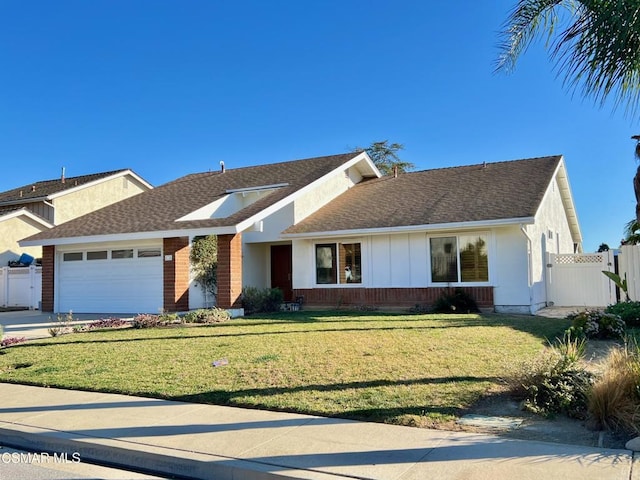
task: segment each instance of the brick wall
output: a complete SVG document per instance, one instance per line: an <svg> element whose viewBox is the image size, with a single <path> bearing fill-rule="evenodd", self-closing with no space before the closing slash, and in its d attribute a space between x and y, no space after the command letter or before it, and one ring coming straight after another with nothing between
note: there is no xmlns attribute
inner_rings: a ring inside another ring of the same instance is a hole
<svg viewBox="0 0 640 480"><path fill-rule="evenodd" d="M42 276L41 311L46 312L54 312L54 283L55 261L55 246L44 246L42 250Z"/></svg>
<svg viewBox="0 0 640 480"><path fill-rule="evenodd" d="M366 305L396 307L431 306L442 293L447 291L446 287L434 287L430 288L332 288L294 289L294 297L304 296L304 305L330 307L353 305ZM494 308L493 293L493 287L462 287L476 302L480 309L490 309Z"/></svg>
<svg viewBox="0 0 640 480"><path fill-rule="evenodd" d="M189 269L190 265L189 258L190 253L188 237L163 238L163 253L165 257L163 264L163 310L172 312L189 310ZM166 260L166 255L171 255L171 260Z"/></svg>
<svg viewBox="0 0 640 480"><path fill-rule="evenodd" d="M240 298L242 291L242 238L240 233L233 235L218 235L218 257L217 280L218 295L217 296L217 306L221 308L240 308Z"/></svg>

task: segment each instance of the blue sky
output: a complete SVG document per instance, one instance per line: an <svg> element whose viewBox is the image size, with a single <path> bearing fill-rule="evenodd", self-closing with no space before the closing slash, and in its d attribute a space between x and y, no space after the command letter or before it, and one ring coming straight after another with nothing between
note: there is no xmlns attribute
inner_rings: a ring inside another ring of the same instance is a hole
<svg viewBox="0 0 640 480"><path fill-rule="evenodd" d="M559 154L564 154L587 252L595 250L602 241L617 247L625 223L636 215L632 179L637 167L631 135L640 133L640 116L630 117L606 104L603 109L565 89L540 42L528 50L512 75L493 75L500 26L517 0L439 2L429 1L309 1L81 0L35 1L1 0L0 31L0 159L0 191L60 175L62 166L70 176L129 167L156 186L188 173L217 169L221 159L228 168L339 153L385 139L406 145L401 157L422 169Z"/></svg>

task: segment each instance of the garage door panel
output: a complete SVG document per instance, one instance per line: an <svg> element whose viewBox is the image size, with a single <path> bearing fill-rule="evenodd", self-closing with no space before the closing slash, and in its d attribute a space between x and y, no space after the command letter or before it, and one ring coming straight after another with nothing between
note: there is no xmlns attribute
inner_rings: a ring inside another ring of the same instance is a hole
<svg viewBox="0 0 640 480"><path fill-rule="evenodd" d="M58 310L63 312L70 311L78 313L157 313L162 309L163 297L162 264L161 257L71 261L61 261L58 283L59 293L59 303Z"/></svg>

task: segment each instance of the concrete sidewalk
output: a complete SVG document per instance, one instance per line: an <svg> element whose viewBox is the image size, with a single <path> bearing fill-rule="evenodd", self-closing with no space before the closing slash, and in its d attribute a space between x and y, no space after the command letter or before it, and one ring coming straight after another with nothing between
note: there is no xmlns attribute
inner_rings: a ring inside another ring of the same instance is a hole
<svg viewBox="0 0 640 480"><path fill-rule="evenodd" d="M83 460L141 469L160 475L202 479L277 479L294 478L324 480L344 478L417 480L426 479L487 479L640 480L640 474L633 468L633 454L626 450L608 450L577 446L507 439L495 436L422 429L301 415L159 400L110 394L71 391L0 383L0 444L38 452L67 453L70 459L76 451Z"/></svg>

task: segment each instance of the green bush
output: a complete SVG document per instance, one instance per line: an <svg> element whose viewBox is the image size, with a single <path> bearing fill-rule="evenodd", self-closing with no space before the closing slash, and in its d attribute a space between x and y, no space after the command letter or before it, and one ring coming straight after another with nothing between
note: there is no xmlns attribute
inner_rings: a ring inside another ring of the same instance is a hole
<svg viewBox="0 0 640 480"><path fill-rule="evenodd" d="M242 306L247 314L262 312L274 312L279 311L283 301L283 294L281 290L277 288L270 288L260 289L253 287L244 287L241 298Z"/></svg>
<svg viewBox="0 0 640 480"><path fill-rule="evenodd" d="M475 301L470 295L460 288L456 288L453 292L449 291L445 291L434 303L432 311L435 313L459 313L463 314L470 313L477 313L479 310Z"/></svg>
<svg viewBox="0 0 640 480"><path fill-rule="evenodd" d="M229 311L215 307L211 309L200 309L189 312L183 316L183 321L186 323L216 323L228 321L230 318Z"/></svg>
<svg viewBox="0 0 640 480"><path fill-rule="evenodd" d="M522 366L515 376L512 382L512 392L522 403L524 409L546 416L552 416L559 413L563 413L571 417L580 418L586 418L588 409L589 393L595 377L580 365L579 361L584 355L586 345L584 339L573 339L568 334L561 340L534 360Z"/></svg>
<svg viewBox="0 0 640 480"><path fill-rule="evenodd" d="M605 312L619 316L629 327L640 327L640 302L634 301L628 301L606 306Z"/></svg>
<svg viewBox="0 0 640 480"><path fill-rule="evenodd" d="M569 314L566 318L572 322L572 326L568 329L568 333L578 337L584 337L594 339L622 338L625 332L626 326L624 321L617 315L596 310L585 310Z"/></svg>

